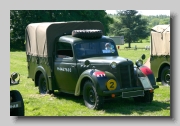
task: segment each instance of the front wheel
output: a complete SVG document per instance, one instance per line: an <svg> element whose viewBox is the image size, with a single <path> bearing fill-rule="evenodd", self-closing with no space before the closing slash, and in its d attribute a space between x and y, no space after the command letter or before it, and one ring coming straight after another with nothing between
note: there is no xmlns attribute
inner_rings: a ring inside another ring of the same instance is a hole
<svg viewBox="0 0 180 126"><path fill-rule="evenodd" d="M150 103L153 101L153 95L154 97L153 92L145 91L144 94L144 96L134 97L134 101L137 102Z"/></svg>
<svg viewBox="0 0 180 126"><path fill-rule="evenodd" d="M104 99L103 97L98 95L96 90L92 82L90 81L86 81L84 86L83 89L83 96L84 102L85 104L88 108L97 110L102 108L103 107Z"/></svg>
<svg viewBox="0 0 180 126"><path fill-rule="evenodd" d="M171 86L170 85L170 68L171 67L167 66L165 67L164 67L161 73L161 81L162 85L166 86L167 85Z"/></svg>

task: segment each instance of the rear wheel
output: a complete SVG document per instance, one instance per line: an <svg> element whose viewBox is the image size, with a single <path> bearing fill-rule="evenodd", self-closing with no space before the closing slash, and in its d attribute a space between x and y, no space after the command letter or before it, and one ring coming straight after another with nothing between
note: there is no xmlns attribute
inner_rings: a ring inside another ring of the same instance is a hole
<svg viewBox="0 0 180 126"><path fill-rule="evenodd" d="M88 108L97 110L102 108L103 107L104 99L103 97L98 95L94 86L92 82L90 81L86 81L84 86L83 89L83 96L84 102L85 104Z"/></svg>
<svg viewBox="0 0 180 126"><path fill-rule="evenodd" d="M39 92L41 94L52 94L55 92L52 90L48 90L47 87L47 83L45 78L43 74L41 72L41 76L40 74L38 82Z"/></svg>
<svg viewBox="0 0 180 126"><path fill-rule="evenodd" d="M161 73L161 81L162 85L166 86L169 85L170 87L170 68L171 67L168 66L164 67Z"/></svg>
<svg viewBox="0 0 180 126"><path fill-rule="evenodd" d="M38 85L39 87L39 93L42 94L46 94L47 92L47 83L45 78L43 74L42 73L39 77Z"/></svg>
<svg viewBox="0 0 180 126"><path fill-rule="evenodd" d="M24 102L22 96L20 92L16 90L12 90L11 92L10 90L10 97L11 101L10 99L11 102L16 102L20 101L21 103L21 107L19 108L15 108L10 110L10 116L24 116L24 112L25 114L24 109Z"/></svg>

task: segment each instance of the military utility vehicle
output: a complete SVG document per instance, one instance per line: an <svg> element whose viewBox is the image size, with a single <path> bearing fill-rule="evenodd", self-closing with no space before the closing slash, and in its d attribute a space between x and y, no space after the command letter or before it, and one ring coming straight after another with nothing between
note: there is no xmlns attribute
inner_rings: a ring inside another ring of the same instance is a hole
<svg viewBox="0 0 180 126"><path fill-rule="evenodd" d="M144 65L149 66L147 65L148 63L150 68L153 72L157 82L161 82L163 84L161 85L170 86L170 25L155 25L151 30L151 42L150 57L146 64Z"/></svg>
<svg viewBox="0 0 180 126"><path fill-rule="evenodd" d="M135 101L147 102L151 102L153 98L154 89L159 88L156 84L154 76L152 72L148 67L144 66L142 60L146 57L142 54L142 59L138 59L134 64L131 60L119 56L114 42L111 38L104 35L104 28L101 22L97 21L71 21L69 22L56 22L34 23L29 24L26 28L26 49L27 61L28 77L31 78L39 89L39 94L52 93L56 90L60 92L68 93L77 96L82 95L86 106L91 109L101 109L107 97L114 98L118 97L127 98L134 98Z"/></svg>

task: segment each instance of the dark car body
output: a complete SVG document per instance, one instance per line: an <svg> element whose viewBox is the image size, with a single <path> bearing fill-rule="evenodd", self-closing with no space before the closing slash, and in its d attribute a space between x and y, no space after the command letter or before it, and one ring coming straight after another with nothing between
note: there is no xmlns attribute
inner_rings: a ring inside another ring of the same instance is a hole
<svg viewBox="0 0 180 126"><path fill-rule="evenodd" d="M108 37L104 36L93 38L87 38L75 37L70 33L74 30L82 29L84 25L82 25L84 22L78 22L80 26L78 28L76 23L70 23L69 27L73 26L69 34L58 35L53 37L55 38L48 42L48 29L52 29L54 24L43 24L48 26L45 27L47 40L46 38L43 47L39 38L39 44L35 45L39 48L43 48L45 53L39 54L34 53L30 54L31 53L29 48L32 41L34 37L31 38L28 32L28 27L33 26L30 24L27 28L27 36L29 35L28 39L27 51L28 73L28 77L33 79L35 83L35 86L39 86L40 93L46 93L46 91L52 92L56 90L67 93L74 94L75 96L84 95L85 104L90 108L96 109L100 108L103 100L102 99L106 97L121 97L125 98L136 97L144 97L147 91L153 94L153 90L158 87L155 82L154 76L151 70L144 66L135 66L133 62L130 60L119 56L114 41ZM98 22L86 22L88 25L87 29L91 29L98 25L97 29L103 31L103 27L99 26L102 23ZM37 30L35 30L37 33L40 26L36 26ZM48 44L52 44L51 47L47 46ZM58 24L63 26L63 22ZM107 44L110 48L106 48ZM150 101L152 101L152 96ZM38 52L39 50L34 51ZM42 84L45 83L45 86ZM57 23L54 25L58 25Z"/></svg>

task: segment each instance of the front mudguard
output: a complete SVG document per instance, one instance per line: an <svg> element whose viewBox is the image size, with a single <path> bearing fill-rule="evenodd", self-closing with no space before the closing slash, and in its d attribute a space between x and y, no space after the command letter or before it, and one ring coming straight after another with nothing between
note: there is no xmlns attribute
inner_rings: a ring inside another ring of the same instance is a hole
<svg viewBox="0 0 180 126"><path fill-rule="evenodd" d="M137 68L139 67L135 68L136 70L137 77L140 79L144 77L147 77L149 79L147 80L146 81L150 80L149 81L150 83L153 88L156 88L160 87L156 85L156 83L154 75L152 71L152 70L145 66L140 66L142 67ZM139 81L144 82L142 80Z"/></svg>
<svg viewBox="0 0 180 126"><path fill-rule="evenodd" d="M82 94L82 90L84 82L84 80L88 79L92 81L94 85L94 86L96 89L98 95L103 95L103 91L107 91L108 90L106 86L107 81L111 79L113 79L117 82L117 86L116 90L119 89L120 89L120 87L114 75L108 72L101 71L96 69L89 69L85 71L80 75L80 76L76 85L75 91L75 95L78 96L81 94Z"/></svg>

